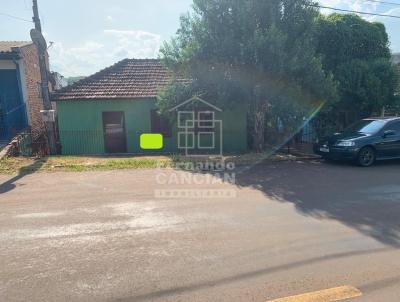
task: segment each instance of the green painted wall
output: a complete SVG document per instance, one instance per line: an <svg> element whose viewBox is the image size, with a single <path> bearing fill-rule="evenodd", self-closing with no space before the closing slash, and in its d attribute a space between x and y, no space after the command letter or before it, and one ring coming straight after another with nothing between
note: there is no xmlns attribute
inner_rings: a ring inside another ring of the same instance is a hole
<svg viewBox="0 0 400 302"><path fill-rule="evenodd" d="M139 138L142 133L151 133L151 110L156 108L154 99L142 99L140 100L94 100L72 101L57 101L58 122L62 152L65 155L88 154L105 154L102 119L102 112L109 111L123 111L125 114L125 122L128 153L148 154L156 152L140 150ZM224 152L229 153L245 152L247 148L246 127L247 120L246 115L246 111L243 107L238 109L225 111L216 116L223 120L223 145ZM156 153L178 153L177 131L176 127L173 127L173 138L165 138L164 144L164 148ZM218 143L219 138L215 139Z"/></svg>

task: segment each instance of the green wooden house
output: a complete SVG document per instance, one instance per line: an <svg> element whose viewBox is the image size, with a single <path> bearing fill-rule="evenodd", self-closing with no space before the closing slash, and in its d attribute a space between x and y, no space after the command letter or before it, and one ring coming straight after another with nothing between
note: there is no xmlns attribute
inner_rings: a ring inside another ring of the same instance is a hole
<svg viewBox="0 0 400 302"><path fill-rule="evenodd" d="M160 60L152 59L126 59L93 75L55 92L53 98L57 106L59 138L61 146L61 153L65 155L94 154L139 154L186 153L191 155L202 154L237 153L245 152L247 148L246 130L247 126L246 109L242 106L224 111L211 103L213 102L194 98L175 108L170 108L177 117L173 124L157 114L156 99L158 91L166 87L171 79L169 72L165 69ZM155 150L149 150L141 147L141 137L148 134L162 134L163 140L162 147ZM192 121L182 124L183 117Z"/></svg>

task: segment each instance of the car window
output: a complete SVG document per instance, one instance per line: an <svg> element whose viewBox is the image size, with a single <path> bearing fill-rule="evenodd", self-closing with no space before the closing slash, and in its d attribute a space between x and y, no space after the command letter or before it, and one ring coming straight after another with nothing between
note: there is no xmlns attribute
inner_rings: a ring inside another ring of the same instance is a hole
<svg viewBox="0 0 400 302"><path fill-rule="evenodd" d="M383 128L386 123L386 121L380 120L363 120L354 124L347 128L344 132L347 133L356 133L373 134L378 132Z"/></svg>
<svg viewBox="0 0 400 302"><path fill-rule="evenodd" d="M395 122L393 123L392 123L385 128L385 130L392 130L396 131L396 133L400 134L400 122Z"/></svg>
<svg viewBox="0 0 400 302"><path fill-rule="evenodd" d="M400 122L392 122L394 123L390 123L383 128L382 131L384 131L393 130L400 133Z"/></svg>

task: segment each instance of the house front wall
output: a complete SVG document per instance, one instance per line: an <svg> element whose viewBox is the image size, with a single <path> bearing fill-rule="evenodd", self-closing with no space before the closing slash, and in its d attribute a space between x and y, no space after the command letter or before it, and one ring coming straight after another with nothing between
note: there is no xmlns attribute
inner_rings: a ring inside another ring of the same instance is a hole
<svg viewBox="0 0 400 302"><path fill-rule="evenodd" d="M103 112L123 112L125 119L125 127L127 148L127 152L135 154L168 153L178 153L178 131L176 126L172 127L172 137L164 139L164 148L155 152L142 150L140 147L140 135L144 133L151 133L151 110L156 108L155 99L139 99L131 100L127 99L125 100L90 100L58 101L57 106L59 131L62 154L66 155L87 154L105 154L105 150L103 124ZM224 111L221 115L223 122L223 148L224 152L245 152L247 148L246 130L247 124L246 112L242 107L237 109Z"/></svg>

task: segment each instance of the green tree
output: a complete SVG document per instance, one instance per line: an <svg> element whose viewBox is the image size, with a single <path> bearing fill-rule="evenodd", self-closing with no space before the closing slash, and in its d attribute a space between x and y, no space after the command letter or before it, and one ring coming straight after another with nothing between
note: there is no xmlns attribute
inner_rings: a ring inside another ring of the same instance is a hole
<svg viewBox="0 0 400 302"><path fill-rule="evenodd" d="M326 119L330 117L333 122L339 123L342 127L357 119L380 113L384 107L395 105L395 89L397 84L396 72L391 60L388 35L383 24L374 22L368 22L356 15L350 14L333 14L329 16L320 16L317 21L318 27L317 33L318 45L317 51L322 55L324 69L332 73L338 84L339 101L326 109L320 118ZM339 113L347 115L340 119Z"/></svg>
<svg viewBox="0 0 400 302"><path fill-rule="evenodd" d="M240 102L248 105L249 116L252 123L251 132L254 150L261 151L264 147L266 115L269 109L277 104L295 100L307 106L315 106L325 100L329 101L335 99L335 86L332 78L323 71L321 61L316 55L315 38L315 19L319 12L310 0L194 0L192 13L181 17L181 25L176 37L164 45L161 51L166 66L175 72L176 76L191 79L188 83L175 82L165 91L160 94L158 103L161 111L189 98L193 94L201 94L203 98L212 100L224 108ZM288 107L286 112L296 109Z"/></svg>

